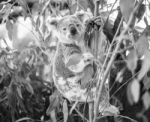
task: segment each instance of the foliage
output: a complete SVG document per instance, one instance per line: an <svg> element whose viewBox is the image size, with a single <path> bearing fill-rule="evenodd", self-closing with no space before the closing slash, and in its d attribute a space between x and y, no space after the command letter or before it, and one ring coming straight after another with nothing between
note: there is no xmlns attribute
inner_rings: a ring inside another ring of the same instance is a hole
<svg viewBox="0 0 150 122"><path fill-rule="evenodd" d="M35 121L51 122L62 121L66 122L85 121L89 119L87 103L70 102L64 99L60 93L56 89L52 77L52 68L53 58L55 51L57 39L53 37L51 29L47 23L48 16L54 17L62 15L62 9L67 10L72 14L76 11L81 10L85 12L89 12L88 7L94 15L94 2L91 0L83 1L85 0L78 0L78 2L69 0L58 1L46 0L41 1L31 0L9 0L0 2L0 13L1 17L0 34L1 41L0 48L0 116L0 122L20 122L25 121L30 122ZM87 32L85 38L86 42L90 48L95 49L95 44L99 44L98 51L98 57L100 62L104 62L101 76L104 76L104 83L108 78L110 73L110 93L113 92L110 96L110 101L120 109L120 113L123 114L125 107L125 102L129 103L128 107L139 105L143 108L138 112L134 112L135 116L134 119L140 118L144 122L150 121L145 114L150 109L150 91L149 93L150 85L149 73L150 65L150 53L149 49L150 29L149 20L147 19L145 7L148 3L149 10L150 3L148 0L136 2L133 0L120 0L119 3L121 13L127 25L127 27L122 26L122 21L123 19L114 25L111 24L108 17L114 12L109 11L107 12L102 12L105 6L108 6L107 1L104 1L100 3L99 10L100 16L89 21L86 28ZM34 35L34 39L31 39L29 35L22 37L22 42L16 35L20 32L14 29L16 20L21 13L25 22L29 17L32 27L33 28L23 35L31 33L31 37ZM105 45L94 40L96 27L101 30L98 34L99 42L109 36L109 47L106 47L108 52L101 52ZM126 119L134 121L132 118L128 117L123 115L119 115L112 120L116 122L123 121ZM123 91L127 97L126 101L122 101L119 97L114 97L119 91ZM142 32L136 29L136 24L141 21L144 21L146 28L142 30ZM112 117L104 118L100 116L97 120L102 121L111 121ZM118 25L115 32L110 28L105 26L110 23L114 28ZM13 43L13 50L8 43L8 40ZM63 8L66 3L69 7ZM35 5L30 8L31 3ZM21 10L17 8L21 5ZM37 15L35 18L34 11ZM1 31L4 26L6 28ZM101 23L98 22L100 18ZM132 75L130 78L128 74ZM101 32L104 31L105 35ZM121 89L125 87L127 89Z"/></svg>

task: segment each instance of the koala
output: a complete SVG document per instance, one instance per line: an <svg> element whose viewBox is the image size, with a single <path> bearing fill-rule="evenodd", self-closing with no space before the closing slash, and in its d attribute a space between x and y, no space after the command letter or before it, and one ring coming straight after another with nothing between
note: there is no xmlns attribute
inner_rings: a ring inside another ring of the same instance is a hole
<svg viewBox="0 0 150 122"><path fill-rule="evenodd" d="M56 52L54 60L53 68L54 76L56 75L61 77L69 82L76 83L78 82L81 86L81 88L86 88L90 80L93 78L95 70L93 66L93 60L92 60L94 57L91 52L87 49L86 48L84 44L84 36L85 26L82 20L81 15L80 17L76 15L68 15L58 20L58 19L53 20L50 22L53 27L55 31L55 35L56 35L58 39L58 43Z"/></svg>
<svg viewBox="0 0 150 122"><path fill-rule="evenodd" d="M54 82L60 92L63 92L65 97L68 97L68 99L71 98L74 100L81 101L86 101L87 89L89 88L89 84L91 89L90 92L91 96L87 96L91 99L93 99L96 93L95 88L96 90L96 86L97 80L92 80L95 82L89 82L96 77L94 77L97 72L97 67L98 67L93 59L94 59L94 57L90 51L88 50L84 44L84 38L85 26L81 17L82 16L72 15L68 15L70 16L66 16L59 20L53 20L52 19L51 24L56 32L56 36L58 37L58 42L56 51L53 64L53 76ZM118 109L109 103L109 91L105 84L102 90L102 95L100 98L100 103L101 101L99 108L100 112L106 115L110 113L112 114L116 114L118 113Z"/></svg>

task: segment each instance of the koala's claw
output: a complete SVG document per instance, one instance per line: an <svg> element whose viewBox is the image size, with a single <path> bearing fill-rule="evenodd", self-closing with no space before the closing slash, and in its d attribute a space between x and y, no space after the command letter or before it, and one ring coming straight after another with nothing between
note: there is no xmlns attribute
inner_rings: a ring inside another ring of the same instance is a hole
<svg viewBox="0 0 150 122"><path fill-rule="evenodd" d="M94 58L94 56L90 53L84 53L83 56L84 60L89 60Z"/></svg>
<svg viewBox="0 0 150 122"><path fill-rule="evenodd" d="M91 87L95 85L95 82L92 82L93 79L92 79L87 82L82 82L81 80L81 88L83 88L81 89L90 88L86 90L89 90L91 88L93 88Z"/></svg>
<svg viewBox="0 0 150 122"><path fill-rule="evenodd" d="M95 17L91 19L87 22L87 25L91 25L93 27L96 25L99 29L101 25L102 25L103 21L101 17L99 16L97 17Z"/></svg>

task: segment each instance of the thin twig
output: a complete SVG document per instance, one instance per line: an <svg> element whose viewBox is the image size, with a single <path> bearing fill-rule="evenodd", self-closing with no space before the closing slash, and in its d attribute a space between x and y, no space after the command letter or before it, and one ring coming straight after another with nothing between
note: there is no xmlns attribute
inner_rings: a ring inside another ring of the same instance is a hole
<svg viewBox="0 0 150 122"><path fill-rule="evenodd" d="M122 86L124 86L130 81L134 78L135 78L138 73L139 75L139 72L136 73L124 83L116 90L114 92L111 96L110 99L122 88L124 87Z"/></svg>
<svg viewBox="0 0 150 122"><path fill-rule="evenodd" d="M140 72L138 72L134 75L124 83L116 90L115 91L111 96L109 99L109 100L112 99L115 94L122 88L124 87L122 86L124 86L130 81L134 78L136 77L136 75ZM101 109L102 113L105 109L105 106L102 111ZM111 89L108 91L110 92L112 88L111 86ZM103 105L106 106L107 102L106 104ZM114 84L115 84L115 83L114 82Z"/></svg>
<svg viewBox="0 0 150 122"><path fill-rule="evenodd" d="M94 47L93 51L96 58L97 58L98 52L98 41L99 35L99 31L97 26L93 27L95 28L94 38L95 36L94 43ZM100 0L96 0L95 3L94 17L97 17L99 14L99 8Z"/></svg>
<svg viewBox="0 0 150 122"><path fill-rule="evenodd" d="M75 110L83 120L86 120L88 122L90 121L85 117L82 115L82 113L75 108Z"/></svg>
<svg viewBox="0 0 150 122"><path fill-rule="evenodd" d="M119 115L117 115L117 117L121 117L127 119L132 121L130 122L138 122L138 121L131 118L127 116Z"/></svg>
<svg viewBox="0 0 150 122"><path fill-rule="evenodd" d="M96 18L99 14L99 8L100 0L95 0L95 6L94 15Z"/></svg>
<svg viewBox="0 0 150 122"><path fill-rule="evenodd" d="M92 122L93 120L93 114L94 102L90 102L89 104L88 102L89 108L89 121Z"/></svg>
<svg viewBox="0 0 150 122"><path fill-rule="evenodd" d="M117 35L120 29L121 25L123 21L123 17L120 22L117 30L112 41L111 45L110 45L108 50L107 53L103 66L101 72L105 71L104 70L104 66L106 66L107 61L109 57L109 55L111 52L111 50L115 40L116 40ZM116 53L117 55L118 50ZM111 53L114 54L114 52ZM101 75L100 76L101 78Z"/></svg>
<svg viewBox="0 0 150 122"><path fill-rule="evenodd" d="M108 64L105 73L104 71L104 76L101 82L98 90L98 94L97 98L95 102L94 109L94 118L93 122L96 122L97 118L97 116L99 105L100 97L102 93L102 88L104 84L104 83L106 80L109 72L114 61L116 56L116 52L117 52L120 46L120 44L124 36L128 30L129 27L132 21L137 10L141 4L142 4L143 0L140 0L139 2L134 9L131 14L129 20L127 24L127 28L126 26L125 30L123 30L121 34L119 40L118 38L118 42L114 51L113 55L112 55L110 60Z"/></svg>
<svg viewBox="0 0 150 122"><path fill-rule="evenodd" d="M73 110L74 110L79 102L77 100L72 106L69 113L71 115Z"/></svg>
<svg viewBox="0 0 150 122"><path fill-rule="evenodd" d="M115 116L117 117L121 117L127 119L132 121L130 122L139 122L127 116L119 115ZM105 117L106 116L101 116L97 117L97 119L101 119Z"/></svg>
<svg viewBox="0 0 150 122"><path fill-rule="evenodd" d="M109 19L109 17L113 9L113 8L118 0L116 0L113 4L110 11L109 12L108 17L107 15L106 24Z"/></svg>
<svg viewBox="0 0 150 122"><path fill-rule="evenodd" d="M102 76L103 70L104 72L104 67L105 67L110 53L109 52L111 52L112 47L118 33L122 23L123 19L121 19L120 23L117 30L115 35L110 46L108 50L108 52L107 54L103 65L101 71L100 70L99 73L101 72L101 74L100 74L98 79L102 79L101 78ZM99 107L98 108L99 104L99 100L101 95L98 95L98 98L95 98L98 100L97 103L94 104L94 119L95 117L95 111L97 111L98 111ZM102 80L99 80L98 85L98 86L103 87L103 85L104 83L102 85L102 81L101 84L100 81ZM112 55L116 55L117 54L117 50L115 53L113 51ZM96 87L98 88L96 89L100 89L99 90L103 88ZM105 80L103 80L103 82L105 82ZM98 92L99 93L102 91ZM96 101L96 100L95 99L95 101ZM96 110L96 109L97 109L98 110ZM97 113L96 112L96 114L97 114Z"/></svg>

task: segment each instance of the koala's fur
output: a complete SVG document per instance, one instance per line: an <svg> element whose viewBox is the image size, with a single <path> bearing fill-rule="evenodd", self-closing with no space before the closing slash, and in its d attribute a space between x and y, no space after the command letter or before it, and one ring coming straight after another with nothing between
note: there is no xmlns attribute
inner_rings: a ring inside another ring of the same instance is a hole
<svg viewBox="0 0 150 122"><path fill-rule="evenodd" d="M72 78L73 78L76 80L71 82L78 82L80 81L82 89L83 88L85 88L94 75L93 60L92 62L93 55L85 48L84 41L84 36L85 26L82 20L81 16L79 17L75 15L68 15L70 16L66 16L59 20L55 20L51 21L51 26L52 24L54 28L55 26L56 34L54 34L58 37L58 41L57 50L55 55L53 69L55 74L61 77L66 80Z"/></svg>

